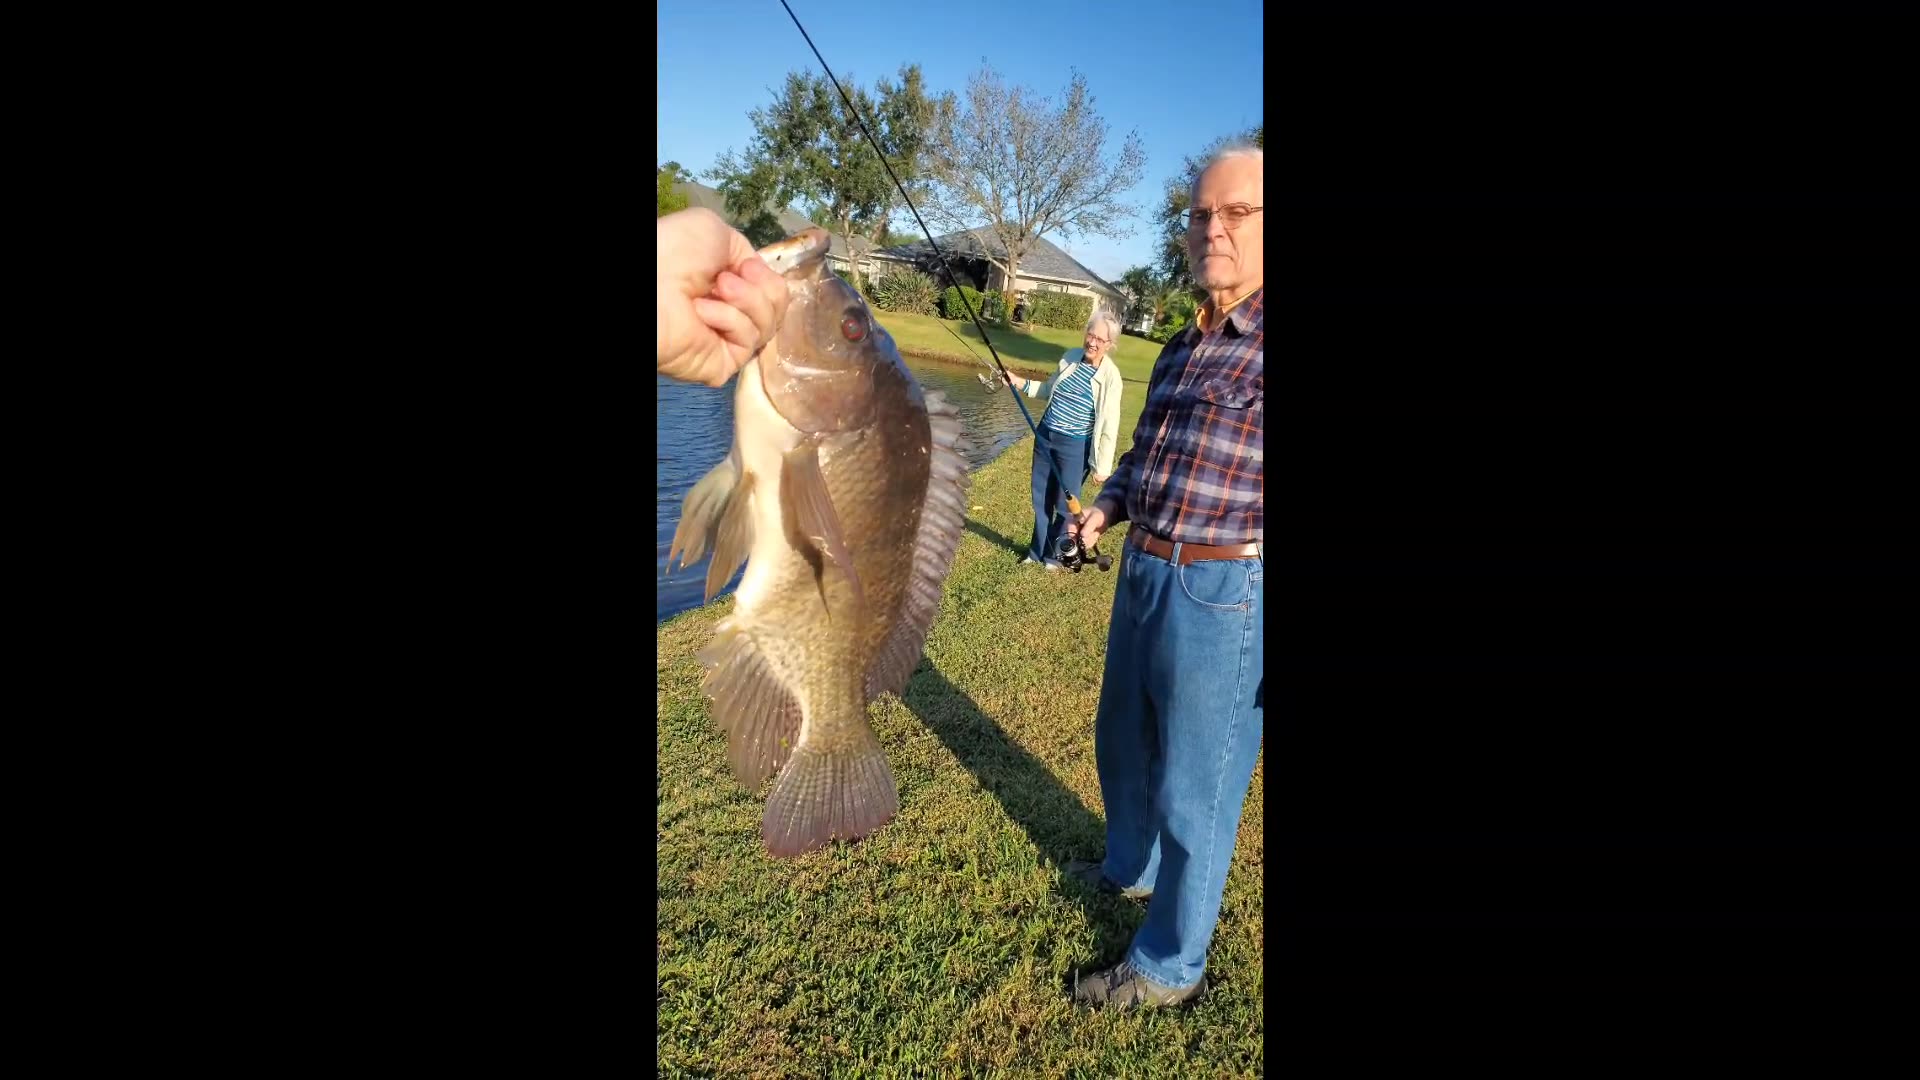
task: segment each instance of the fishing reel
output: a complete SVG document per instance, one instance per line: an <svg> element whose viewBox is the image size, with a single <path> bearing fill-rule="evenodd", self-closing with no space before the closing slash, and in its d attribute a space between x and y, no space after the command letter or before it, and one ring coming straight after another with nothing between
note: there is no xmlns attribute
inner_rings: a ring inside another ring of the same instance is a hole
<svg viewBox="0 0 1920 1080"><path fill-rule="evenodd" d="M1056 558L1064 568L1078 574L1090 554L1094 557L1093 562L1101 572L1108 572L1112 565L1112 559L1110 555L1100 553L1096 543L1090 551L1083 547L1078 537L1069 535L1060 538L1056 545Z"/></svg>
<svg viewBox="0 0 1920 1080"><path fill-rule="evenodd" d="M998 390L1003 384L998 372L990 374L983 372L976 372L976 378L986 387L990 390Z"/></svg>

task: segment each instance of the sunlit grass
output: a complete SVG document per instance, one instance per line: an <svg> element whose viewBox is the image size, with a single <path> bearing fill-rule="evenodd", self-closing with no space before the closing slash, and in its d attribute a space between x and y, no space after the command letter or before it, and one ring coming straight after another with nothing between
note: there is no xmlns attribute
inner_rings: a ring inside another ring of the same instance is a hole
<svg viewBox="0 0 1920 1080"><path fill-rule="evenodd" d="M673 1076L959 1075L1236 1077L1263 1072L1262 764L1255 772L1210 959L1211 992L1187 1010L1099 1014L1080 1011L1067 999L1069 978L1119 960L1144 911L1132 901L1095 895L1059 873L1065 860L1102 852L1103 822L1092 735L1115 574L1054 574L1016 565L1029 533L1030 438L975 474L969 520L922 663L903 696L877 701L870 714L900 787L900 815L871 838L783 862L766 857L758 832L763 799L737 786L699 688L701 669L692 656L733 603L729 597L658 627L657 705L658 1007L656 1038L661 1073ZM1120 444L1129 447L1156 344L1124 337L1117 357L1128 379ZM1004 355L1051 365L1076 332L991 332ZM882 320L898 338L931 332L965 355L933 319L887 315Z"/></svg>
<svg viewBox="0 0 1920 1080"><path fill-rule="evenodd" d="M950 321L933 317L875 311L875 317L891 333L902 352L921 357L946 359L978 366L974 354L991 365L992 358L971 320ZM987 332L1002 360L1015 371L1051 371L1065 351L1083 345L1082 330L1034 326L1020 329L990 324ZM1162 346L1146 339L1121 335L1110 357L1120 366L1124 378L1143 387Z"/></svg>

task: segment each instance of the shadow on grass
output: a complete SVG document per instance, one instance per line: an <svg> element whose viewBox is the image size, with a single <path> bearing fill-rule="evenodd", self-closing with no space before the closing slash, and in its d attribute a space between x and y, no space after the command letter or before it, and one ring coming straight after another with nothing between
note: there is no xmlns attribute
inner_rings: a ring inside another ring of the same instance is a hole
<svg viewBox="0 0 1920 1080"><path fill-rule="evenodd" d="M1122 953L1145 916L1144 906L1122 898L1105 896L1065 875L1064 868L1069 858L1097 859L1104 849L1105 824L1038 759L1019 745L963 691L926 662L910 679L903 700L916 717L932 731L985 790L992 794L1056 873L1056 889L1081 905L1097 930L1096 961Z"/></svg>
<svg viewBox="0 0 1920 1080"><path fill-rule="evenodd" d="M1016 541L1005 536L969 517L966 522L966 530L1016 555L1027 553L1030 540Z"/></svg>

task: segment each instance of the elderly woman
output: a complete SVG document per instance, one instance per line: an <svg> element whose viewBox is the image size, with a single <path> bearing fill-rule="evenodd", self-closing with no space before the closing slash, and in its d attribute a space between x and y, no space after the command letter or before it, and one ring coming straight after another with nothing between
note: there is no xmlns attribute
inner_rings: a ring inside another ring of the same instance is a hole
<svg viewBox="0 0 1920 1080"><path fill-rule="evenodd" d="M1061 358L1057 372L1045 381L1011 376L1012 386L1032 397L1045 393L1050 401L1037 426L1032 472L1032 496L1036 522L1029 550L1022 563L1039 563L1051 572L1063 569L1057 558L1057 543L1065 534L1069 517L1063 480L1077 497L1089 473L1103 483L1114 468L1123 380L1116 365L1106 361L1119 333L1118 320L1104 311L1096 311L1085 332L1084 348L1070 350Z"/></svg>

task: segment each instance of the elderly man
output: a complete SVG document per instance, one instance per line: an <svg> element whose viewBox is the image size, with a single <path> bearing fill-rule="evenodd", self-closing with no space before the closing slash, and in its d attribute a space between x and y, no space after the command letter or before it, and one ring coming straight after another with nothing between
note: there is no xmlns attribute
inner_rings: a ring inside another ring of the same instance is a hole
<svg viewBox="0 0 1920 1080"><path fill-rule="evenodd" d="M1116 320L1104 310L1096 310L1085 329L1082 348L1065 352L1054 375L1044 381L1009 375L1013 387L1032 397L1045 393L1050 403L1037 424L1031 478L1035 525L1028 551L1021 564L1038 563L1050 572L1064 569L1057 557L1059 544L1070 523L1067 495L1077 496L1089 473L1104 484L1114 468L1123 380L1115 363L1104 363L1120 332Z"/></svg>
<svg viewBox="0 0 1920 1080"><path fill-rule="evenodd" d="M1095 735L1097 768L1107 815L1106 852L1101 863L1069 863L1068 872L1106 891L1149 900L1147 914L1122 963L1079 981L1074 998L1086 1005L1170 1005L1204 993L1206 953L1216 926L1243 805L1261 743L1263 724L1263 156L1249 147L1223 152L1196 179L1186 223L1187 251L1195 280L1208 295L1192 326L1167 344L1155 364L1132 446L1075 529L1088 547L1119 522L1130 522L1112 614Z"/></svg>

